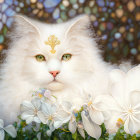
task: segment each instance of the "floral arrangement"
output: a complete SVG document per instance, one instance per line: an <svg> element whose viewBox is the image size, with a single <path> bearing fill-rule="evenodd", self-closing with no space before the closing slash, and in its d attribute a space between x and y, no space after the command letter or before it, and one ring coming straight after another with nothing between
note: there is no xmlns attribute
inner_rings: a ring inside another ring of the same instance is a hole
<svg viewBox="0 0 140 140"><path fill-rule="evenodd" d="M106 95L87 95L87 98L82 106L80 110L76 110L74 106L70 102L64 101L58 101L56 97L52 95L50 91L46 89L39 89L39 91L33 93L32 101L24 101L21 105L21 114L19 117L20 121L15 123L16 124L4 127L4 122L0 119L0 140L6 139L7 140L12 139L23 140L21 139L27 140L34 139L32 140L51 139L58 140L56 139L66 140L64 139L71 140L71 139L78 140L84 139L88 140L97 139L103 140L124 139L134 139L132 140L140 139L140 77L140 66L138 66L125 73L119 70L113 70L110 75L111 84L110 85L110 93Z"/></svg>

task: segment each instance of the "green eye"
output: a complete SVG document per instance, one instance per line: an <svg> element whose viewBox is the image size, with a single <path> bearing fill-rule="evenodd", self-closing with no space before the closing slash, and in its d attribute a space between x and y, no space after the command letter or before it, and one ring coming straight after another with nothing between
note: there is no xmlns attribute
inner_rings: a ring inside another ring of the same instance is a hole
<svg viewBox="0 0 140 140"><path fill-rule="evenodd" d="M70 54L65 54L62 56L62 60L67 61L71 59L72 55Z"/></svg>
<svg viewBox="0 0 140 140"><path fill-rule="evenodd" d="M40 62L45 61L45 57L42 55L40 54L35 56L36 60Z"/></svg>

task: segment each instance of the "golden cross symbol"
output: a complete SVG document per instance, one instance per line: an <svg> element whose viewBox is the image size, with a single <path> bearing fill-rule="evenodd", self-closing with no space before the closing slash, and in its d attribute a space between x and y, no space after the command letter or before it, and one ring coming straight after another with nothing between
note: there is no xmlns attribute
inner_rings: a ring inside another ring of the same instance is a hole
<svg viewBox="0 0 140 140"><path fill-rule="evenodd" d="M45 42L46 45L50 45L52 49L50 52L53 54L57 51L54 49L56 45L59 45L60 43L61 42L57 39L58 38L54 36L56 35L52 35L48 37L48 41Z"/></svg>

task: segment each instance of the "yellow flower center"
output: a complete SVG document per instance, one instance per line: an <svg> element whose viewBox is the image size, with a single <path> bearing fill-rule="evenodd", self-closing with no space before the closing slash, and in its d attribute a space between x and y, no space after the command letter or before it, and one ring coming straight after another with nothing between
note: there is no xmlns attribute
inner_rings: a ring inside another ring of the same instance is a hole
<svg viewBox="0 0 140 140"><path fill-rule="evenodd" d="M53 116L50 115L48 119L49 120L53 121L51 120L53 120Z"/></svg>
<svg viewBox="0 0 140 140"><path fill-rule="evenodd" d="M88 104L89 107L92 103L92 101L89 101Z"/></svg>
<svg viewBox="0 0 140 140"><path fill-rule="evenodd" d="M43 95L39 93L38 95L41 99L43 96Z"/></svg>
<svg viewBox="0 0 140 140"><path fill-rule="evenodd" d="M117 121L116 125L119 127L124 124L124 122L120 117Z"/></svg>
<svg viewBox="0 0 140 140"><path fill-rule="evenodd" d="M129 114L132 114L133 112L132 108L131 110L130 108L128 111Z"/></svg>

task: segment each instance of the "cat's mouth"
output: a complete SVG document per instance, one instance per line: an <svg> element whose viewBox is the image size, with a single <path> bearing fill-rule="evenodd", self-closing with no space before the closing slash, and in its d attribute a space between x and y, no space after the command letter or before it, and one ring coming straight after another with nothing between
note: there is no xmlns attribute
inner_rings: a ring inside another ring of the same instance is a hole
<svg viewBox="0 0 140 140"><path fill-rule="evenodd" d="M63 89L64 87L64 85L60 82L58 80L54 79L54 80L50 82L47 86L48 89L54 91L58 91Z"/></svg>
<svg viewBox="0 0 140 140"><path fill-rule="evenodd" d="M60 82L54 78L55 79L51 82Z"/></svg>

